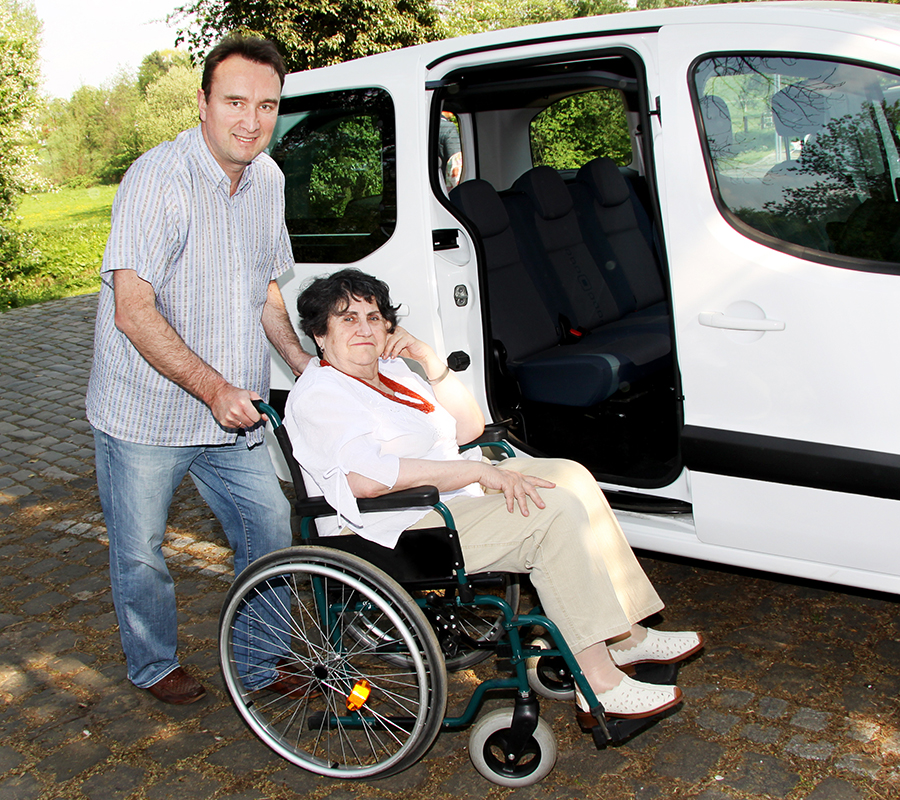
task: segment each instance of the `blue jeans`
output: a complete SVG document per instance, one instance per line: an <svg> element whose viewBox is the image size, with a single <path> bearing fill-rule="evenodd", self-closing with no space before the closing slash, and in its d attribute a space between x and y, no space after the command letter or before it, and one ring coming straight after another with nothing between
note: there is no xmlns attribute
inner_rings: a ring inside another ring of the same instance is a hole
<svg viewBox="0 0 900 800"><path fill-rule="evenodd" d="M168 512L175 490L187 472L220 522L234 553L234 571L236 576L255 559L291 544L290 506L281 489L265 444L249 449L240 437L235 445L173 447L138 444L117 439L94 429L97 480L110 543L110 573L113 597L130 680L142 689L152 685L179 666L176 654L177 628L174 585L162 552ZM274 679L276 662L287 649L287 642L271 642L259 656L239 656L252 670L255 685L264 685ZM275 629L267 620L271 600L258 614L248 614L268 631ZM234 633L236 642L258 640L261 634L252 632L248 621L246 631Z"/></svg>

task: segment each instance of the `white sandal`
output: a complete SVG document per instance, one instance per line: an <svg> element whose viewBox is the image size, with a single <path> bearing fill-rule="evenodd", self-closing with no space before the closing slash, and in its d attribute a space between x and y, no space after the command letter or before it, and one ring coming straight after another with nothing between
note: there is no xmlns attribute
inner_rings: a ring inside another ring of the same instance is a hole
<svg viewBox="0 0 900 800"><path fill-rule="evenodd" d="M642 683L633 679L626 675L616 687L601 693L596 693L597 700L602 704L606 716L638 719L653 716L669 709L680 703L683 695L678 686ZM579 710L578 720L582 727L588 729L597 724L592 715L583 696L576 689L576 701Z"/></svg>
<svg viewBox="0 0 900 800"><path fill-rule="evenodd" d="M608 648L609 654L616 666L620 668L648 662L663 663L674 663L685 659L697 652L703 647L703 639L699 633L688 631L675 632L667 631L659 631L648 628L646 637L643 641L627 649Z"/></svg>

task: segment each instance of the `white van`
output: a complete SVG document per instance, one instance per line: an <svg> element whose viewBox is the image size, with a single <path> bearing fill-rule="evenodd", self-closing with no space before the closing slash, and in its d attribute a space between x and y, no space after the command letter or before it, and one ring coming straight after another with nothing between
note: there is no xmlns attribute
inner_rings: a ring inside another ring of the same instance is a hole
<svg viewBox="0 0 900 800"><path fill-rule="evenodd" d="M288 77L271 152L286 174L286 215L297 264L281 284L289 307L306 280L352 264L387 281L407 328L432 344L477 396L489 420L508 422L516 447L524 453L573 458L585 464L602 484L633 547L900 594L900 9L883 3L745 3L617 14L506 30L414 47ZM293 377L275 355L273 388L286 392Z"/></svg>

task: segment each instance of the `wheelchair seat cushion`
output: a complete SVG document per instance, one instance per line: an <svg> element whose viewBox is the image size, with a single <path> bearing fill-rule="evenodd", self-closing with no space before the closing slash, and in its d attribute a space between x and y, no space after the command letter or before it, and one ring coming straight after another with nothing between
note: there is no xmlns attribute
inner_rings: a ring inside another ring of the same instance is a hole
<svg viewBox="0 0 900 800"><path fill-rule="evenodd" d="M444 581L456 583L454 572L456 565L452 543L445 528L422 528L403 531L394 548L387 547L354 534L311 538L303 540L304 544L333 548L359 556L390 575L402 585L409 586L426 583L431 588Z"/></svg>

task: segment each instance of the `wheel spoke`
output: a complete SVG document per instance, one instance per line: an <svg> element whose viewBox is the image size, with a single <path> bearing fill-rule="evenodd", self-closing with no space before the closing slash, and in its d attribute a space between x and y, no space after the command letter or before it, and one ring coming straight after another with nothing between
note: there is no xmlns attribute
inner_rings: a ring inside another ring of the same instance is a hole
<svg viewBox="0 0 900 800"><path fill-rule="evenodd" d="M228 594L220 632L223 672L231 700L256 735L276 752L296 764L317 773L339 777L369 777L394 771L414 762L430 745L441 726L446 699L446 677L435 635L416 603L391 580L361 560L321 548L301 548L294 558L262 558L243 573ZM310 691L293 697L255 686L274 663L309 682ZM250 631L242 639L236 630Z"/></svg>

